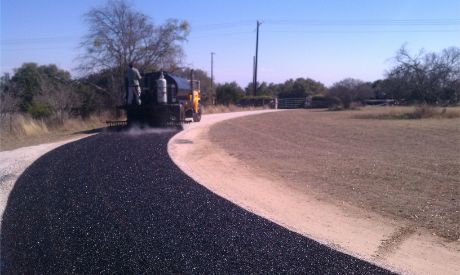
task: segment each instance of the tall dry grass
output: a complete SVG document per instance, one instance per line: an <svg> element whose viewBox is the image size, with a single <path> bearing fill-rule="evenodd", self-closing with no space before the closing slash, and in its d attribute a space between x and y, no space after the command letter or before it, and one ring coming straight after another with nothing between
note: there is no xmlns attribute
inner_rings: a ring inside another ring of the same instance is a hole
<svg viewBox="0 0 460 275"><path fill-rule="evenodd" d="M44 120L39 120L33 119L29 116L15 113L16 114L5 114L0 117L0 127L2 136L12 136L16 137L29 136L35 136L44 134L49 133L49 128Z"/></svg>
<svg viewBox="0 0 460 275"><path fill-rule="evenodd" d="M91 116L85 119L69 117L67 114L58 115L45 119L34 119L29 115L18 113L9 113L0 115L0 137L3 144L8 143L8 144L13 143L17 139L22 140L40 137L52 136L58 134L84 131L104 127L106 126L105 121L110 120L123 120L123 118L115 118L115 115L109 112L105 112ZM211 105L209 106L203 106L203 113L206 114L244 111L265 109L263 107L241 107L234 105L225 106L223 105Z"/></svg>
<svg viewBox="0 0 460 275"><path fill-rule="evenodd" d="M54 117L49 119L34 119L30 116L18 113L8 114L0 116L0 128L2 136L7 135L17 137L30 137L49 134L59 131L75 131L84 130L105 125L105 121L112 116L109 114L93 115L86 119L64 117L66 118L59 118Z"/></svg>
<svg viewBox="0 0 460 275"><path fill-rule="evenodd" d="M55 116L48 119L34 119L30 116L18 113L11 114L2 114L0 117L0 150L8 150L24 146L28 146L57 140L70 135L105 127L105 121L114 118L110 113L103 113L91 116L86 119L77 118L73 118L66 116Z"/></svg>
<svg viewBox="0 0 460 275"><path fill-rule="evenodd" d="M22 137L31 137L51 134L55 132L70 131L81 131L105 126L105 121L110 120L114 120L114 115L108 112L104 112L96 115L93 115L85 119L77 118L73 118L66 115L60 116L56 116L46 119L34 119L29 115L18 113L9 113L0 115L0 132L3 137L8 136L21 138ZM210 105L208 106L203 106L203 113L206 114L244 111L265 109L263 107L241 107L234 105L224 106L226 105ZM119 118L115 120L121 120Z"/></svg>

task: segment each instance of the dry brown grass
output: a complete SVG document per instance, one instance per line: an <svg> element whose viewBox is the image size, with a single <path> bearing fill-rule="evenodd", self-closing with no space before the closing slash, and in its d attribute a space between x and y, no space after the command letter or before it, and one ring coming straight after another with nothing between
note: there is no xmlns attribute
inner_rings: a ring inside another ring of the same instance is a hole
<svg viewBox="0 0 460 275"><path fill-rule="evenodd" d="M76 133L101 128L106 126L105 121L110 120L123 120L126 118L119 118L115 119L113 114L107 112L96 115L93 115L86 119L63 117L59 118L55 117L45 120L38 120L34 119L29 116L17 113L12 115L6 114L0 116L0 151L11 150L16 148L60 140L68 138ZM255 110L263 109L263 107L239 107L235 105L223 106L225 105L217 105L213 106L203 106L203 114L233 112Z"/></svg>
<svg viewBox="0 0 460 275"><path fill-rule="evenodd" d="M104 114L92 116L84 120L75 118L70 118L58 119L54 118L47 120L37 120L21 114L6 115L0 116L0 127L1 131L0 138L0 151L9 150L21 147L56 141L68 138L73 135L84 131L88 131L106 126L104 122L112 116L107 113L102 113Z"/></svg>
<svg viewBox="0 0 460 275"><path fill-rule="evenodd" d="M451 240L459 240L460 233L460 118L442 119L437 118L412 120L396 119L356 119L356 111L331 112L322 110L292 110L236 119L218 124L211 128L211 140L255 169L261 169L264 173L281 178L302 192L314 192L321 198L338 202L345 201L396 219L402 219L416 227L423 227L435 234ZM362 109L359 113L364 116L375 116L397 112L412 112L412 108L373 107ZM458 112L459 108L447 109L447 112Z"/></svg>
<svg viewBox="0 0 460 275"><path fill-rule="evenodd" d="M371 112L372 108L367 108L367 112L364 114L359 114L354 117L364 119L426 119L430 118L443 119L460 118L460 108L454 108L438 107L426 105L420 105L413 107L400 107L380 108L376 108Z"/></svg>

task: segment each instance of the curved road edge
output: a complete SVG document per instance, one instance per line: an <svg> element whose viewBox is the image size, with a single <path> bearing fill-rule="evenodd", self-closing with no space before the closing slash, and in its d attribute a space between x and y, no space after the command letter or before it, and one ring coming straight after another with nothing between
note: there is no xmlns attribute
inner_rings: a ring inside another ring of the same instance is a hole
<svg viewBox="0 0 460 275"><path fill-rule="evenodd" d="M350 205L333 204L316 199L313 195L290 188L280 179L270 179L212 143L209 139L209 129L214 124L225 120L243 116L260 114L275 110L216 114L203 116L202 122L188 125L168 141L168 153L175 164L189 176L212 192L254 213L293 231L315 240L337 250L399 273L433 274L437 273L450 274L458 274L460 269L457 265L460 259L456 243L448 248L434 236L427 234L412 234L400 236L407 225L358 208ZM398 238L403 239L396 244Z"/></svg>
<svg viewBox="0 0 460 275"><path fill-rule="evenodd" d="M82 134L66 140L19 148L12 150L4 151L0 152L0 229L3 221L3 216L8 200L10 192L12 191L17 180L22 173L36 160L48 152L53 150L61 146L95 134Z"/></svg>

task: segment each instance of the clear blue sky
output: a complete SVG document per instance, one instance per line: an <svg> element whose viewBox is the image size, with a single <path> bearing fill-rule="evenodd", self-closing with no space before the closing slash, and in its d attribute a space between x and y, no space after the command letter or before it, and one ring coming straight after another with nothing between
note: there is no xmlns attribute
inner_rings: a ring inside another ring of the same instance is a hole
<svg viewBox="0 0 460 275"><path fill-rule="evenodd" d="M186 55L184 64L210 72L210 52L214 52L214 74L217 82L236 81L244 87L252 78L253 57L255 53L256 20L261 20L259 47L259 81L280 83L290 78L309 77L328 85L347 77L358 78L369 82L383 77L385 70L391 66L390 59L402 44L407 43L408 49L415 52L422 48L428 51L438 51L451 46L460 47L460 0L359 0L354 1L330 0L317 1L299 0L177 0L173 1L143 0L128 0L134 8L147 14L155 24L163 24L169 17L188 21L191 25L191 33L187 42L183 44ZM77 66L78 44L88 28L82 15L92 8L105 4L106 0L1 0L1 73L11 72L25 62L36 62L40 64L55 64L70 71Z"/></svg>

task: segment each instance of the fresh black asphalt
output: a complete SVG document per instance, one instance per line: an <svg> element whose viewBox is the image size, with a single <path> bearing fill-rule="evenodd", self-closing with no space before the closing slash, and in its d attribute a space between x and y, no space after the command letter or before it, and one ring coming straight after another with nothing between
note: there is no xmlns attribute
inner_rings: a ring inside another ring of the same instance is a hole
<svg viewBox="0 0 460 275"><path fill-rule="evenodd" d="M384 274L389 272L366 262L336 251L257 216L210 192L183 173L170 159L167 153L167 142L175 132L146 134L103 133L66 145L48 153L36 161L20 176L11 194L3 217L1 241L1 274L60 274L73 273L96 274L100 273L135 274L148 273L227 274L245 274L249 273L274 274L286 273L295 274Z"/></svg>

